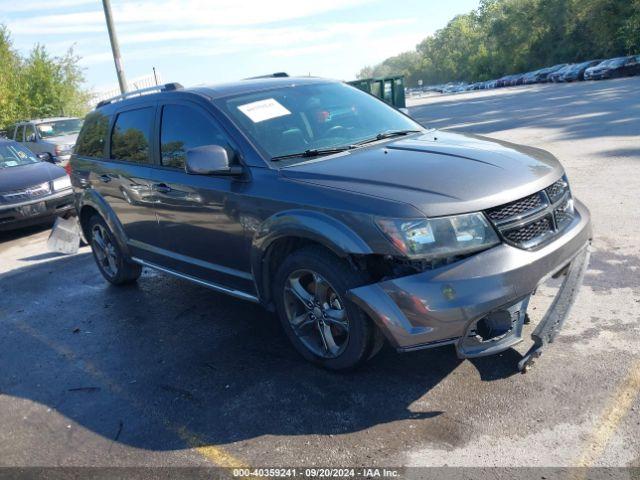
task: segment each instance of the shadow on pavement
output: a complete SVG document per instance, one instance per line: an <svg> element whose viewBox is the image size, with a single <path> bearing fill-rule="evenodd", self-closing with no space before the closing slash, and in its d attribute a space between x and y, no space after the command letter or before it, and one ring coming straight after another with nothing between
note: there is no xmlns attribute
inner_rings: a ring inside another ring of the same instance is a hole
<svg viewBox="0 0 640 480"><path fill-rule="evenodd" d="M23 398L51 407L75 423L109 439L140 448L158 450L179 449L194 445L175 433L183 427L192 432L197 444L222 444L269 435L285 436L346 434L401 420L426 419L429 424L447 413L428 408L430 391L462 364L450 347L399 355L388 347L362 369L344 374L331 373L312 366L301 359L290 346L276 319L258 306L226 297L189 283L146 271L137 285L123 288L109 287L99 275L89 252L17 269L0 276L1 319L0 354L0 392L5 395ZM513 375L516 358L510 353L473 362L485 381ZM448 443L465 434L448 428L428 428L420 433L422 440L434 436Z"/></svg>
<svg viewBox="0 0 640 480"><path fill-rule="evenodd" d="M52 220L44 223L32 226L11 230L4 231L0 231L0 245L3 243L8 242L30 236L48 230L50 230L53 225L54 221Z"/></svg>

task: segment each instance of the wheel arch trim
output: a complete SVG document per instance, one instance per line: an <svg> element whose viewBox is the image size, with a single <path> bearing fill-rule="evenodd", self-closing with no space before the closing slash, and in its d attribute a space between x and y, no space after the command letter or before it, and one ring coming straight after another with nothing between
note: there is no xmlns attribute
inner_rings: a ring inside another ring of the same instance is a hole
<svg viewBox="0 0 640 480"><path fill-rule="evenodd" d="M251 252L251 265L257 289L262 300L269 300L269 290L265 288L269 280L268 276L273 273L268 271L266 263L269 259L269 249L276 241L286 238L296 238L311 241L323 246L341 258L345 258L351 255L365 255L373 253L369 245L349 227L337 219L322 212L303 210L290 210L280 212L266 219L258 228L253 238Z"/></svg>
<svg viewBox="0 0 640 480"><path fill-rule="evenodd" d="M128 239L121 223L113 210L100 194L98 194L95 190L87 189L80 194L77 200L77 209L81 227L86 239L89 240L89 236L87 234L86 227L83 223L83 210L88 207L94 209L103 219L107 224L113 234L122 252L127 258L131 258L131 252L128 245Z"/></svg>

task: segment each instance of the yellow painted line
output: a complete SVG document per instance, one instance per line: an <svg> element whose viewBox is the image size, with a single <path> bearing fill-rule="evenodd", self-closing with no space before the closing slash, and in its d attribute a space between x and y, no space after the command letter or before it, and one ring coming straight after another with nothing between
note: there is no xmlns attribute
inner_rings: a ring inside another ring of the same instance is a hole
<svg viewBox="0 0 640 480"><path fill-rule="evenodd" d="M243 462L219 447L211 445L204 445L202 439L190 432L185 427L178 427L175 431L182 440L201 455L220 467L237 468L248 468L249 466Z"/></svg>
<svg viewBox="0 0 640 480"><path fill-rule="evenodd" d="M640 393L640 359L631 366L631 368L629 372L607 404L587 442L584 446L581 455L576 463L577 467L592 467L601 456L622 421L633 406L634 402Z"/></svg>
<svg viewBox="0 0 640 480"><path fill-rule="evenodd" d="M247 464L236 458L219 446L206 445L202 438L188 430L183 426L162 419L167 429L176 434L191 448L195 450L206 459L219 467L238 468L248 468ZM126 394L119 384L113 381L103 372L90 362L83 360L80 363L80 368L87 373L102 382L111 391L124 398L137 409L148 412L147 408L133 397ZM36 339L60 355L70 360L79 361L77 355L69 348L52 341L27 323L18 321L14 324L21 330Z"/></svg>

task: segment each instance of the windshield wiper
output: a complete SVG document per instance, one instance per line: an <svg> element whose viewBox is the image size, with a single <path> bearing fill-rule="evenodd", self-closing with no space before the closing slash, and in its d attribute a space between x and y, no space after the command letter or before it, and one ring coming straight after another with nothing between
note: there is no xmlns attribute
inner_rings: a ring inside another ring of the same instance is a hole
<svg viewBox="0 0 640 480"><path fill-rule="evenodd" d="M419 133L423 130L387 130L376 135L375 137L361 141L356 143L356 145L362 145L398 136L404 136L413 133Z"/></svg>
<svg viewBox="0 0 640 480"><path fill-rule="evenodd" d="M338 147L323 149L310 149L303 152L299 152L285 155L276 156L270 159L272 161L277 161L291 158L304 157L315 157L324 155L328 155L341 152L352 149L357 148L355 145L347 145L349 146Z"/></svg>

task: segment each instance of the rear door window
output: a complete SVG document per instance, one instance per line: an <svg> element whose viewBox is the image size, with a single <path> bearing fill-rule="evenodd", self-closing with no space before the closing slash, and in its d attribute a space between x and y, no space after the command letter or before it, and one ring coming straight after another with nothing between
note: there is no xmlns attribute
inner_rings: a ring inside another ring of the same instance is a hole
<svg viewBox="0 0 640 480"><path fill-rule="evenodd" d="M166 167L184 169L187 150L204 145L218 145L228 147L229 143L224 133L208 115L196 108L190 106L178 104L168 104L163 107L162 114L160 140L161 164Z"/></svg>
<svg viewBox="0 0 640 480"><path fill-rule="evenodd" d="M103 158L105 154L106 139L108 134L109 121L109 117L99 112L93 112L87 116L81 132L78 138L76 146L76 154L83 156L97 158Z"/></svg>
<svg viewBox="0 0 640 480"><path fill-rule="evenodd" d="M111 135L111 154L110 159L147 164L151 162L150 149L150 141L155 110L153 107L147 107L134 110L126 111L119 113L116 119Z"/></svg>
<svg viewBox="0 0 640 480"><path fill-rule="evenodd" d="M24 137L24 141L36 141L36 136L35 127L31 124L26 124L25 127Z"/></svg>
<svg viewBox="0 0 640 480"><path fill-rule="evenodd" d="M24 125L19 125L16 130L16 134L15 139L17 142L24 142Z"/></svg>

